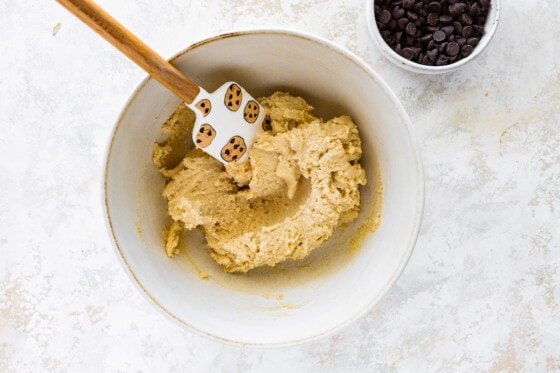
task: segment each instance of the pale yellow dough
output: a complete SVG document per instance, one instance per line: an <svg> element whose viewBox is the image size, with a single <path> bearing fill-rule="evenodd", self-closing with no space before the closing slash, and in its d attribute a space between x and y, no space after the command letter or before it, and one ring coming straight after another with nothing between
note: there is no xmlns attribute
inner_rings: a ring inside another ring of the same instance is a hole
<svg viewBox="0 0 560 373"><path fill-rule="evenodd" d="M349 116L342 116L324 122L312 115L313 108L300 98L277 92L271 96L259 99L270 118L272 130L261 134L250 150L249 161L241 164L230 164L226 167L199 149L188 150L182 161L178 160L176 147L186 144L192 130L194 116L182 105L163 127L170 136L165 143L154 145L154 161L167 181L163 193L168 202L168 212L173 222L166 236L166 252L170 256L177 252L178 238L182 229L200 229L205 236L211 256L228 272L245 272L253 268L266 265L272 266L287 259L302 259L330 237L336 228L355 219L359 211L360 201L359 186L366 184L366 175L359 162L362 152L358 130Z"/></svg>

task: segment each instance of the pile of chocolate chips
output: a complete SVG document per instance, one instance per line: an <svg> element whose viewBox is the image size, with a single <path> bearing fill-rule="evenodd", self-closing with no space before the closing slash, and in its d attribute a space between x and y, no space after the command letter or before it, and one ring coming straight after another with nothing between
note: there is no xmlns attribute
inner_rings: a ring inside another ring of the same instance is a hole
<svg viewBox="0 0 560 373"><path fill-rule="evenodd" d="M374 0L374 7L376 24L385 42L397 53L407 59L424 65L439 66L450 64L468 56L472 53L484 32L484 26L490 5L490 0Z"/></svg>

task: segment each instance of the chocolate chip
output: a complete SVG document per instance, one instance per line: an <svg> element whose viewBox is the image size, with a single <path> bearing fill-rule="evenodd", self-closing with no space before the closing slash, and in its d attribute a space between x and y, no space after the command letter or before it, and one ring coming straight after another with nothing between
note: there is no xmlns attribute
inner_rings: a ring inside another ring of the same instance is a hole
<svg viewBox="0 0 560 373"><path fill-rule="evenodd" d="M403 8L408 10L414 8L416 1L414 0L403 0L402 3Z"/></svg>
<svg viewBox="0 0 560 373"><path fill-rule="evenodd" d="M404 48L403 50L402 48L401 55L402 57L409 60L413 60L412 59L414 55L414 54L411 48Z"/></svg>
<svg viewBox="0 0 560 373"><path fill-rule="evenodd" d="M420 15L421 16L425 17L427 14L425 7L425 6L422 2L417 2L414 8L414 11Z"/></svg>
<svg viewBox="0 0 560 373"><path fill-rule="evenodd" d="M456 42L449 42L446 48L446 53L450 56L455 56L459 53L460 47L458 43Z"/></svg>
<svg viewBox="0 0 560 373"><path fill-rule="evenodd" d="M426 44L430 42L432 39L432 34L428 33L430 34L426 34L420 37L419 39L422 44Z"/></svg>
<svg viewBox="0 0 560 373"><path fill-rule="evenodd" d="M416 60L418 60L419 57L422 52L422 48L416 47L412 47L411 49L413 52L413 58Z"/></svg>
<svg viewBox="0 0 560 373"><path fill-rule="evenodd" d="M454 3L456 4L449 5L449 14L452 16L459 16L465 12L466 10L466 5L463 3Z"/></svg>
<svg viewBox="0 0 560 373"><path fill-rule="evenodd" d="M456 34L460 34L462 30L462 26L463 27L461 23L457 21L454 21L452 24L452 25L454 29L454 33Z"/></svg>
<svg viewBox="0 0 560 373"><path fill-rule="evenodd" d="M478 43L479 39L475 37L470 37L472 38L468 38L466 43L469 45L470 45L474 48Z"/></svg>
<svg viewBox="0 0 560 373"><path fill-rule="evenodd" d="M417 29L414 23L410 22L406 25L405 32L407 34L413 36L416 34Z"/></svg>
<svg viewBox="0 0 560 373"><path fill-rule="evenodd" d="M426 56L433 62L435 62L436 59L439 51L437 50L439 49L435 48L426 52Z"/></svg>
<svg viewBox="0 0 560 373"><path fill-rule="evenodd" d="M441 28L441 32L442 30L445 34L446 38L452 35L454 31L454 27L452 26L445 26Z"/></svg>
<svg viewBox="0 0 560 373"><path fill-rule="evenodd" d="M406 27L409 22L410 21L406 18L400 18L397 22L398 28L401 30L405 30Z"/></svg>
<svg viewBox="0 0 560 373"><path fill-rule="evenodd" d="M478 4L480 3L474 3L473 5L472 3L469 13L469 15L472 17L479 15L481 12L481 6Z"/></svg>
<svg viewBox="0 0 560 373"><path fill-rule="evenodd" d="M482 26L476 25L474 25L472 26L473 30L473 35L478 36L482 36L484 29Z"/></svg>
<svg viewBox="0 0 560 373"><path fill-rule="evenodd" d="M429 13L427 17L427 23L432 26L434 26L438 24L439 22L439 16L437 13L433 12L431 13Z"/></svg>
<svg viewBox="0 0 560 373"><path fill-rule="evenodd" d="M444 24L448 24L452 22L453 20L452 16L448 15L442 15L440 16L439 17L439 21Z"/></svg>
<svg viewBox="0 0 560 373"><path fill-rule="evenodd" d="M412 22L416 22L414 21L418 20L418 14L412 11L408 11L407 14L407 18Z"/></svg>
<svg viewBox="0 0 560 373"><path fill-rule="evenodd" d="M435 42L441 42L446 39L446 35L444 31L439 30L435 32L434 32L432 37Z"/></svg>
<svg viewBox="0 0 560 373"><path fill-rule="evenodd" d="M446 55L442 54L439 54L435 62L435 65L438 66L446 65L448 62L448 58Z"/></svg>
<svg viewBox="0 0 560 373"><path fill-rule="evenodd" d="M473 24L473 20L472 19L468 14L464 13L462 14L461 15L459 19L460 19L461 24L466 25L471 25Z"/></svg>
<svg viewBox="0 0 560 373"><path fill-rule="evenodd" d="M424 56L420 62L421 64L429 66L433 66L434 65L433 61L432 61L426 56Z"/></svg>
<svg viewBox="0 0 560 373"><path fill-rule="evenodd" d="M390 30L385 30L381 31L382 38L387 42L388 42L392 39L391 38L392 35Z"/></svg>
<svg viewBox="0 0 560 373"><path fill-rule="evenodd" d="M461 34L464 38L468 38L467 39L471 37L473 33L473 28L470 26L464 26L462 30Z"/></svg>
<svg viewBox="0 0 560 373"><path fill-rule="evenodd" d="M392 17L397 20L403 18L405 14L406 13L404 9L399 7L395 7L392 12Z"/></svg>
<svg viewBox="0 0 560 373"><path fill-rule="evenodd" d="M465 57L469 56L472 52L474 48L471 45L467 44L461 48L462 56Z"/></svg>
<svg viewBox="0 0 560 373"><path fill-rule="evenodd" d="M437 26L427 26L426 29L427 32L432 33L439 30L439 27Z"/></svg>
<svg viewBox="0 0 560 373"><path fill-rule="evenodd" d="M390 22L391 18L391 13L387 10L383 10L379 15L378 20L383 24L387 24Z"/></svg>
<svg viewBox="0 0 560 373"><path fill-rule="evenodd" d="M428 4L427 9L428 11L438 13L438 14L441 13L441 4L438 2L433 1Z"/></svg>

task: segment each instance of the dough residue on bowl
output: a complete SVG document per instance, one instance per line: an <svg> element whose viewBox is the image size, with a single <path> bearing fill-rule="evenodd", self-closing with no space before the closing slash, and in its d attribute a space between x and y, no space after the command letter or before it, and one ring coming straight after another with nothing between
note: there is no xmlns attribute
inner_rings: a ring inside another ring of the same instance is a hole
<svg viewBox="0 0 560 373"><path fill-rule="evenodd" d="M212 258L228 272L243 272L265 265L272 266L287 259L302 259L329 238L337 227L349 223L357 217L360 205L360 186L366 184L366 174L359 162L362 154L361 142L357 128L349 116L336 117L325 122L312 114L313 108L301 98L278 92L259 100L267 112L270 129L262 133L249 151L249 160L241 164L231 163L226 166L197 148L186 149L194 122L194 114L182 104L162 127L169 137L163 143L154 145L153 161L165 179L164 195L168 203L168 213L172 220L171 227L166 230L166 252L169 257L177 253L178 243L182 230L200 229L204 235Z"/></svg>

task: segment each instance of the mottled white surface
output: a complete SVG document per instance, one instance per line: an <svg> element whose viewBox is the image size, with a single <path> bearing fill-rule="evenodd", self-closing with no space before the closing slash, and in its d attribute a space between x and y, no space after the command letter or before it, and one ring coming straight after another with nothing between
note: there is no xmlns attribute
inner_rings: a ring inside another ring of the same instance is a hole
<svg viewBox="0 0 560 373"><path fill-rule="evenodd" d="M364 2L339 0L199 1L98 0L103 7L166 58L203 37L239 28L279 26L312 32L348 48L377 70L402 101L413 122L423 155L427 190L425 216L417 247L404 273L385 299L364 318L332 337L306 345L266 350L230 346L195 335L181 328L158 312L134 287L117 260L103 221L101 183L106 145L119 112L145 74L53 1L0 1L0 281L0 371L221 371L225 372L246 371L419 371L560 372L560 27L557 0L502 0L502 19L494 41L479 59L460 71L443 76L420 76L397 69L378 53L367 30Z"/></svg>

